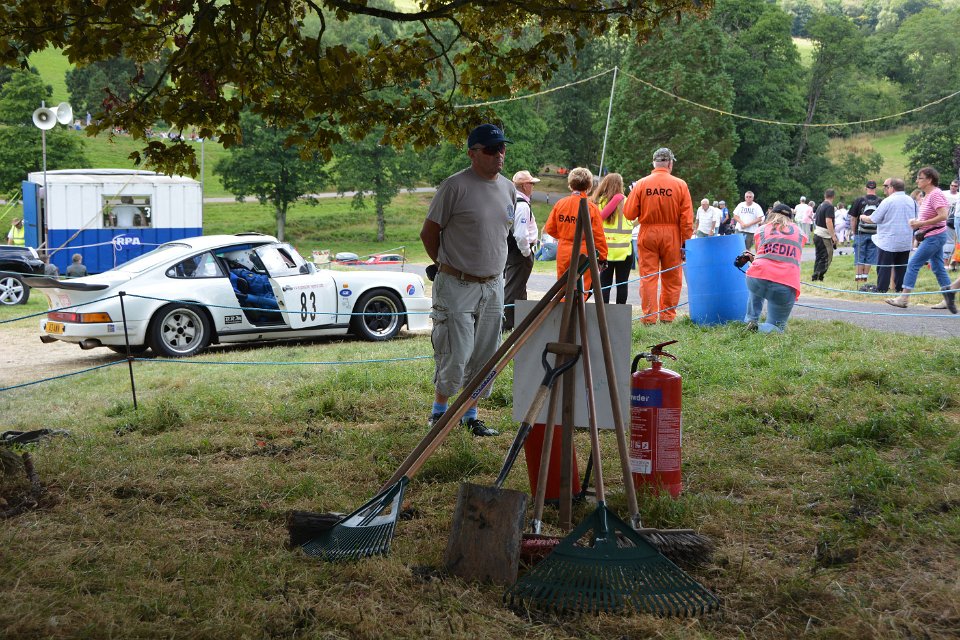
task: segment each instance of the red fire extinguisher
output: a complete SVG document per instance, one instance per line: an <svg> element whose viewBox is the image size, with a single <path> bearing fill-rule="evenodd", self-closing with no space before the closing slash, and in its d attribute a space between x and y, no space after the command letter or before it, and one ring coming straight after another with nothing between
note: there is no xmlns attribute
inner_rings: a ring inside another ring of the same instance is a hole
<svg viewBox="0 0 960 640"><path fill-rule="evenodd" d="M631 396L631 432L629 457L635 485L639 491L645 486L656 495L665 488L674 499L682 492L681 463L681 450L682 438L681 415L682 401L681 397L682 377L676 372L662 367L661 358L665 356L676 360L675 356L663 351L663 347L678 342L674 340L649 347L652 351L638 354L632 362ZM650 368L637 371L638 362L643 358L652 363Z"/></svg>

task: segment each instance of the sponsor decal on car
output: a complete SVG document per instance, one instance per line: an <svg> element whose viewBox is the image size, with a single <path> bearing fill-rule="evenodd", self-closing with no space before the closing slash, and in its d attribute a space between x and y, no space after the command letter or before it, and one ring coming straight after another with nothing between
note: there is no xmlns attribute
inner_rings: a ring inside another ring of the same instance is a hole
<svg viewBox="0 0 960 640"><path fill-rule="evenodd" d="M242 315L238 314L233 315L224 315L224 324L238 324L242 322Z"/></svg>
<svg viewBox="0 0 960 640"><path fill-rule="evenodd" d="M108 333L115 333L116 331L116 325L112 324L108 324L106 329Z"/></svg>
<svg viewBox="0 0 960 640"><path fill-rule="evenodd" d="M341 297L349 297L353 295L353 291L346 287L348 286L344 284L344 288L341 289L339 293Z"/></svg>
<svg viewBox="0 0 960 640"><path fill-rule="evenodd" d="M406 288L406 292L408 296L412 296L415 294L416 290L415 285L411 284L408 284Z"/></svg>

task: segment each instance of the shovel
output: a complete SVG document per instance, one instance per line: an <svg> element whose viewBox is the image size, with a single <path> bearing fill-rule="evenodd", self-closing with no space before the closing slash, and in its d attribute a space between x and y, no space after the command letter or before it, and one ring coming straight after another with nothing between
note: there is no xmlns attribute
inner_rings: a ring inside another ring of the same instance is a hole
<svg viewBox="0 0 960 640"><path fill-rule="evenodd" d="M526 493L502 489L503 485L537 418L556 379L576 364L580 353L580 345L552 342L545 346L542 357L545 375L518 430L494 485L490 487L466 483L461 484L454 514L452 528L444 558L445 567L451 573L465 579L511 585L516 581L519 561L520 540L523 529L526 506ZM567 358L555 367L550 367L547 357L549 353Z"/></svg>

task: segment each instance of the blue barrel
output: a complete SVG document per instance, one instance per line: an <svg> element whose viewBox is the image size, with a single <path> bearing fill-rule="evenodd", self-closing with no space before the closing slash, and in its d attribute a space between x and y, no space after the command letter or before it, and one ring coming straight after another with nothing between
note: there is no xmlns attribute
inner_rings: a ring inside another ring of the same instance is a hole
<svg viewBox="0 0 960 640"><path fill-rule="evenodd" d="M748 294L744 273L734 266L734 259L745 250L744 237L739 234L688 239L685 243L686 253L684 272L686 280L690 317L696 325L715 325L733 321L743 321L746 313Z"/></svg>

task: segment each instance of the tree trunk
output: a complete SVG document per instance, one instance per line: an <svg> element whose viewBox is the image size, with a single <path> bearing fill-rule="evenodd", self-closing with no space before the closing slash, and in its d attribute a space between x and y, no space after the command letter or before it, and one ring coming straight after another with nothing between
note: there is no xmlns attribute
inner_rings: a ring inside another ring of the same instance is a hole
<svg viewBox="0 0 960 640"><path fill-rule="evenodd" d="M808 100L808 105L806 117L804 123L808 125L812 122L822 88L822 86L817 86L812 89L812 93ZM794 165L795 167L800 165L808 138L809 127L805 126L802 129Z"/></svg>
<svg viewBox="0 0 960 640"><path fill-rule="evenodd" d="M382 242L385 240L385 217L384 208L382 204L378 202L377 205L377 231L376 242Z"/></svg>
<svg viewBox="0 0 960 640"><path fill-rule="evenodd" d="M385 238L385 207L382 195L383 184L382 175L383 164L378 154L376 165L377 171L375 179L375 190L374 197L376 202L377 222L377 231L376 242L384 242Z"/></svg>
<svg viewBox="0 0 960 640"><path fill-rule="evenodd" d="M285 223L287 206L277 207L276 213L277 223L277 239L282 242L285 240Z"/></svg>

